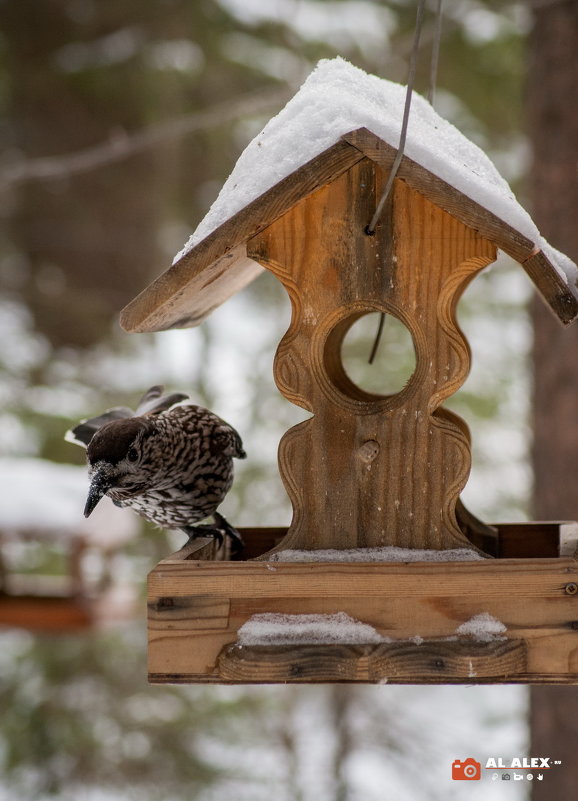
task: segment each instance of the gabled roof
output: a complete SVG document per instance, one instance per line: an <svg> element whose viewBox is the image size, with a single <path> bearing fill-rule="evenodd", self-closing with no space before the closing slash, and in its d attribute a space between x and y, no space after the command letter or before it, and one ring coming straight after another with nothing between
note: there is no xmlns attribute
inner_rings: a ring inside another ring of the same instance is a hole
<svg viewBox="0 0 578 801"><path fill-rule="evenodd" d="M137 297L122 313L121 324L128 331L151 331L198 325L211 311L254 279L263 269L246 255L246 242L304 198L366 157L389 170L397 149L404 96L403 87L366 74L341 59L322 62L290 102L247 147L215 203L170 268ZM567 325L578 316L578 270L575 264L546 244L526 211L518 204L509 187L484 153L432 109L424 99L414 94L404 157L396 177L478 232L521 264L558 318Z"/></svg>

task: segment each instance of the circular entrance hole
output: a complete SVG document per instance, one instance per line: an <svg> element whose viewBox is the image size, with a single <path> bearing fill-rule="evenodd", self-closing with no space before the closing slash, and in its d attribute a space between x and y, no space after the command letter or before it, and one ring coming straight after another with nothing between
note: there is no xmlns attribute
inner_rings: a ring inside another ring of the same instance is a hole
<svg viewBox="0 0 578 801"><path fill-rule="evenodd" d="M416 356L413 340L410 332L400 320L390 314L385 315L382 333L378 348L372 364L368 363L380 321L380 312L369 312L355 319L343 337L341 348L341 362L346 375L353 385L363 392L373 396L395 395L404 389L416 369Z"/></svg>

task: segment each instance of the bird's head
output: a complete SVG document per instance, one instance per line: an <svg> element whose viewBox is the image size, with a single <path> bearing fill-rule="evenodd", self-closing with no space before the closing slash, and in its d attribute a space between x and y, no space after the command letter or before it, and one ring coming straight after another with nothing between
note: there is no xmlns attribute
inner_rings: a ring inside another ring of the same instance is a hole
<svg viewBox="0 0 578 801"><path fill-rule="evenodd" d="M142 491L145 487L142 465L146 442L152 430L151 422L141 417L133 417L126 419L114 420L104 425L94 435L87 446L87 456L91 483L84 511L85 518L90 515L102 497L112 489L128 498Z"/></svg>

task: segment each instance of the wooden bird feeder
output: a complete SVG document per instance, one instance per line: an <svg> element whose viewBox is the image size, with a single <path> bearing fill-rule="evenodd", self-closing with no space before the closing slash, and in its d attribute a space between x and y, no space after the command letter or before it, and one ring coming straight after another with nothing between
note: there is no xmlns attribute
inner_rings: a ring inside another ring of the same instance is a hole
<svg viewBox="0 0 578 801"><path fill-rule="evenodd" d="M487 526L467 512L459 498L470 472L470 437L466 424L442 405L463 384L470 367L469 346L456 321L456 303L472 278L495 259L498 247L518 262L563 325L578 316L578 290L566 280L547 249L478 201L476 193L451 184L432 166L404 155L386 210L373 236L365 234L396 154L396 147L365 126L346 132L209 232L124 310L121 321L127 331L153 331L197 325L215 308L266 268L283 283L292 301L292 324L276 349L274 376L282 395L313 415L284 434L279 451L280 472L294 509L289 530L245 530L249 558L243 562L205 562L211 543L200 542L157 564L149 579L149 675L152 682L298 682L325 681L404 682L529 682L572 683L578 681L578 525L558 522ZM417 366L406 386L392 397L367 393L351 381L342 365L341 346L351 324L369 312L382 312L402 322L413 338ZM381 642L314 642L245 644L237 639L240 626L262 613L328 616L341 612L374 628ZM279 550L359 549L385 546L442 551L467 548L491 557L456 561L379 562L359 561L276 561ZM455 634L460 625L482 614L496 619L506 628L502 636L475 638Z"/></svg>

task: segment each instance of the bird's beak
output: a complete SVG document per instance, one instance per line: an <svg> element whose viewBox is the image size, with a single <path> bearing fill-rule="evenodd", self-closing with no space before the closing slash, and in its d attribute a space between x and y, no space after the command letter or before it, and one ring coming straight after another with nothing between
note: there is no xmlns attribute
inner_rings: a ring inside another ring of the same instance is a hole
<svg viewBox="0 0 578 801"><path fill-rule="evenodd" d="M91 483L84 511L84 516L88 518L102 497L112 485L110 479L102 468L94 473Z"/></svg>

